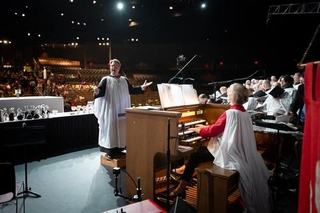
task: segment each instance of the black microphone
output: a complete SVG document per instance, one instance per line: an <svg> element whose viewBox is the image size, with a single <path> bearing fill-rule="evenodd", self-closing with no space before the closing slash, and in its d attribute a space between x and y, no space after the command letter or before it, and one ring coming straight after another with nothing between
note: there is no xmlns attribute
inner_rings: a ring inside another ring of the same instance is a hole
<svg viewBox="0 0 320 213"><path fill-rule="evenodd" d="M263 70L264 76L263 74L264 78L265 79L266 79L266 75L265 70Z"/></svg>
<svg viewBox="0 0 320 213"><path fill-rule="evenodd" d="M197 54L198 57L202 57L202 55Z"/></svg>
<svg viewBox="0 0 320 213"><path fill-rule="evenodd" d="M136 178L138 179L137 194L137 198L139 202L140 201L142 200L142 192L140 182L140 177Z"/></svg>
<svg viewBox="0 0 320 213"><path fill-rule="evenodd" d="M179 61L185 61L186 59L186 57L182 54L178 57Z"/></svg>

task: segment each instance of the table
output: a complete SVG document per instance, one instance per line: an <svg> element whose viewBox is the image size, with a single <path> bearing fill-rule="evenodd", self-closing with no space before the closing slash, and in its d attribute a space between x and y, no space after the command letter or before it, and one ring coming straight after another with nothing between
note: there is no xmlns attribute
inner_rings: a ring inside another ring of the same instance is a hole
<svg viewBox="0 0 320 213"><path fill-rule="evenodd" d="M6 133L6 129L16 127L21 127L22 125L33 126L44 126L46 131L45 138L46 143L32 147L28 151L27 161L32 161L39 160L87 148L90 148L98 146L98 132L99 134L97 119L92 113L84 113L78 114L71 112L67 113L59 113L54 117L39 119L21 120L9 121L0 123L0 133L1 137L0 146L0 161L9 161L15 163L23 163L23 151L18 148L10 148L4 145L10 145L11 139L12 137Z"/></svg>
<svg viewBox="0 0 320 213"><path fill-rule="evenodd" d="M64 108L63 99L62 97L54 96L30 96L26 97L18 97L20 98L14 97L6 97L0 98L0 109L6 108L9 109L13 106L15 110L19 108L23 110L25 110L24 106L28 106L30 108L31 105L38 106L36 105L41 105L43 104L48 105L50 110L58 110L58 112L64 112Z"/></svg>

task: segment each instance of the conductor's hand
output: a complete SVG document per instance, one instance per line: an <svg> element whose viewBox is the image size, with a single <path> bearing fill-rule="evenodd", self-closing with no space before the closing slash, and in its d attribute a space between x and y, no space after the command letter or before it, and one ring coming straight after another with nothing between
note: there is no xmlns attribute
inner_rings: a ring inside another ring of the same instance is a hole
<svg viewBox="0 0 320 213"><path fill-rule="evenodd" d="M147 82L147 80L144 80L146 81L142 84L144 85L141 85L142 90L144 90L154 82Z"/></svg>

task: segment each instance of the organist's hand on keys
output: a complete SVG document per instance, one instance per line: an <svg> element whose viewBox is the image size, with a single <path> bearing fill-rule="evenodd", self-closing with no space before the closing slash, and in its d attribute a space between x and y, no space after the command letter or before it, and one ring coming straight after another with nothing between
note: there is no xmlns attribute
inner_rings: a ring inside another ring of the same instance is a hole
<svg viewBox="0 0 320 213"><path fill-rule="evenodd" d="M207 127L206 125L200 124L196 124L198 125L194 125L196 126L188 129L189 131L193 131L197 133L199 133L200 130Z"/></svg>
<svg viewBox="0 0 320 213"><path fill-rule="evenodd" d="M189 146L193 144L198 142L202 142L208 139L205 137L200 136L198 133L200 130L199 131L195 131L195 129L202 127L201 126L205 127L205 125L201 124L197 123L199 124L195 124L194 127L191 127L186 130L182 131L184 132L179 132L180 144L181 145L187 145ZM182 129L184 129L183 127Z"/></svg>

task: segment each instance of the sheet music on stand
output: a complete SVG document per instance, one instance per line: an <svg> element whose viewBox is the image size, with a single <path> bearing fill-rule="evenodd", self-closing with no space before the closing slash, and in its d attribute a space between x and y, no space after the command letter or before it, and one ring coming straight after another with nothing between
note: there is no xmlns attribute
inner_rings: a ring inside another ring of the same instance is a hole
<svg viewBox="0 0 320 213"><path fill-rule="evenodd" d="M198 96L196 91L191 84L183 84L181 85L177 84L173 84L163 83L157 85L162 109L166 108L171 107L188 105L199 104Z"/></svg>

